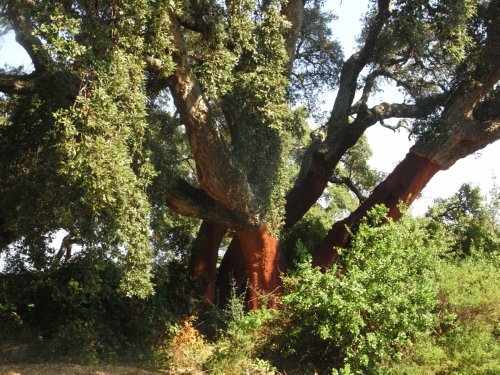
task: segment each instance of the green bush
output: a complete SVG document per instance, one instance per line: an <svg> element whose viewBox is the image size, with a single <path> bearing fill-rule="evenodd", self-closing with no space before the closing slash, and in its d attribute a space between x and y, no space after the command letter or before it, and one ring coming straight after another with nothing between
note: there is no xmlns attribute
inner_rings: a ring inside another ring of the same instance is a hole
<svg viewBox="0 0 500 375"><path fill-rule="evenodd" d="M155 359L154 347L166 337L169 326L178 316L187 310L188 298L184 288L187 281L178 276L173 277L180 265L173 262L170 269L157 270L154 279L156 294L145 299L129 298L118 292L122 273L122 269L113 261L89 255L75 258L54 272L29 272L0 274L0 337L4 341L28 342L32 347L32 352L43 359L60 359L93 362L122 360L124 357L131 361ZM29 359L36 359L34 355Z"/></svg>
<svg viewBox="0 0 500 375"><path fill-rule="evenodd" d="M444 242L437 239L429 239L422 223L407 216L395 223L380 225L385 219L385 207L376 207L362 223L350 247L342 251L338 263L329 271L324 273L307 262L302 263L296 273L284 279L285 293L283 297L284 317L281 323L286 322L281 332L284 349L290 354L304 362L325 363L324 367L339 373L377 374L381 372L385 364L401 355L411 345L413 340L431 327L433 322L432 310L437 303L433 271Z"/></svg>
<svg viewBox="0 0 500 375"><path fill-rule="evenodd" d="M439 270L437 279L440 302L436 310L438 318L437 324L433 334L422 337L411 351L398 363L392 365L387 372L394 375L433 374L450 374L491 375L500 373L500 345L498 341L500 316L500 267L498 255L471 257L461 260L456 260L443 263Z"/></svg>
<svg viewBox="0 0 500 375"><path fill-rule="evenodd" d="M225 324L225 328L218 339L214 344L213 353L207 360L204 365L204 369L211 374L241 374L245 373L260 374L274 373L274 368L269 362L259 357L260 352L268 345L266 332L267 324L273 321L277 311L263 307L259 310L247 312L245 307L246 303L244 295L237 297L234 293L222 315L223 320Z"/></svg>

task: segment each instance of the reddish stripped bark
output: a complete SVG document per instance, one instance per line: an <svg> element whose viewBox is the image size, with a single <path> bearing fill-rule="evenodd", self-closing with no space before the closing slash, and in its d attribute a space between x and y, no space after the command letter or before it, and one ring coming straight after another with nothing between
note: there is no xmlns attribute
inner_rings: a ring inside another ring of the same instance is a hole
<svg viewBox="0 0 500 375"><path fill-rule="evenodd" d="M247 274L240 244L236 235L231 242L223 258L218 271L217 282L216 287L220 306L225 306L231 295L231 289L233 284L237 292L242 292L247 276ZM302 183L293 187L287 196L286 208L285 227L290 227L303 217L303 216L322 194L327 185L328 180L311 169L303 179Z"/></svg>
<svg viewBox="0 0 500 375"><path fill-rule="evenodd" d="M234 287L234 292L238 293L242 293L244 290L247 277L245 264L240 244L237 237L234 236L223 258L219 267L216 283L216 292L218 305L222 307L226 306L231 296L232 290Z"/></svg>
<svg viewBox="0 0 500 375"><path fill-rule="evenodd" d="M345 247L350 236L349 229L357 226L364 215L377 204L383 204L387 206L389 210L389 217L395 220L399 219L401 215L398 205L401 201L409 205L415 200L418 195L434 175L441 169L440 165L429 159L414 152L410 151L394 170L383 182L378 185L368 199L346 218L334 224L328 234L317 247L313 250L313 265L326 269L330 267L336 261L338 254L334 249Z"/></svg>
<svg viewBox="0 0 500 375"><path fill-rule="evenodd" d="M293 225L303 217L303 216L318 199L322 194L328 183L328 179L324 177L312 170L309 170L303 180L301 184L294 186L287 196L286 205L286 211L285 226L288 227Z"/></svg>
<svg viewBox="0 0 500 375"><path fill-rule="evenodd" d="M274 306L276 302L275 297L280 295L281 289L281 282L279 276L280 256L279 241L269 233L265 225L254 230L237 232L237 236L240 243L249 280L249 307L254 310L259 308L261 297L272 297L268 302L268 306Z"/></svg>
<svg viewBox="0 0 500 375"><path fill-rule="evenodd" d="M203 221L198 232L197 238L194 246L192 255L194 284L194 291L197 297L203 298L205 302L212 304L215 302L215 286L217 271L217 265L218 251L222 240L227 231L225 226L220 225L206 221Z"/></svg>

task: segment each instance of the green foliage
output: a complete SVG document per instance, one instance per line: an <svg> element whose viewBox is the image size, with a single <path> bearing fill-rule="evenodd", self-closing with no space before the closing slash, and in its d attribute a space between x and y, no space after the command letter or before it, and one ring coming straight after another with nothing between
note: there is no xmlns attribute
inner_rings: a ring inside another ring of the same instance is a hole
<svg viewBox="0 0 500 375"><path fill-rule="evenodd" d="M343 57L328 25L335 16L322 10L323 0L307 2L291 75L286 40L290 24L283 14L281 0L261 1L177 0L25 1L0 1L0 28L14 28L37 41L29 52L39 58L26 93L0 95L0 232L13 232L17 240L8 250L9 274L0 277L0 314L2 334L11 337L18 332L46 347L45 356L83 357L90 361L142 354L173 330L194 336L192 348L211 347L199 364L214 373L271 370L267 363L255 359L265 344L267 327L281 325L286 352L302 359L330 359L335 371L375 373L404 352L419 333L424 334L432 321L430 312L435 300L431 264L436 261L437 248L448 250L442 232L457 243L453 251L466 254L498 251L498 220L481 205L476 190L464 188L456 197L435 207L432 223L408 219L382 227L380 211L361 224L359 233L331 272L321 273L304 262L308 250L324 235L332 220L354 209L359 202L344 186L334 185L323 197L328 209L316 207L284 236L284 248L294 249L299 271L286 279L287 294L278 324L270 310L246 314L241 300L231 303L226 331L212 347L190 324L172 325L171 313L187 310L185 296L190 295L187 260L198 222L173 215L166 206L165 192L173 178L181 177L196 186L198 170L186 141L191 131L181 104L172 109L166 91L177 68L185 69L183 79L196 82L210 120L201 126L213 126L228 161L248 183L253 197L240 205L249 211L253 221L266 222L275 235L280 230L286 193L294 179L306 145L307 116L317 110L317 93L337 86ZM369 60L374 71L406 88L411 105L421 98L460 85L480 60L479 48L485 41L485 0L396 1ZM491 306L477 297L476 285L483 286L473 271L470 276L468 300L462 300L440 279L447 302L441 307L442 339L421 347L437 362L450 361L448 368L466 372L495 366L488 353L497 354L490 321L477 328L461 316L476 310L489 313ZM365 164L370 155L364 138L341 159L334 177L355 186L363 194L371 190L380 177ZM54 271L55 252L48 245L60 229L66 230L75 243L82 244L82 253ZM438 110L415 124L417 135L443 136ZM460 328L468 331L477 350L471 357L463 350L468 343ZM182 41L173 46L173 27L178 28ZM155 287L151 284L152 258L156 261ZM356 120L366 116L362 108L357 108ZM372 27L373 8L365 24ZM6 74L21 75L21 70L7 70ZM496 302L497 296L489 292L484 295ZM345 71L358 69L350 64Z"/></svg>
<svg viewBox="0 0 500 375"><path fill-rule="evenodd" d="M436 228L442 226L448 233L454 244L452 250L456 256L465 256L477 253L497 253L500 249L500 223L496 216L498 213L495 203L498 199L498 193L493 191L491 195L489 207L484 196L482 196L479 188L465 184L460 187L459 191L448 199L437 199L432 207L428 211L427 216L433 220L432 227Z"/></svg>
<svg viewBox="0 0 500 375"><path fill-rule="evenodd" d="M441 1L420 0L411 2L405 1L393 1L387 24L382 31L376 50L371 58L374 70L385 71L383 75L391 81L410 85L401 90L405 95L405 101L412 103L419 98L446 91L468 80L480 61L480 51L484 43L486 19L484 13L489 2L476 0L445 0ZM412 136L418 138L435 139L439 136L444 141L449 134L439 120L442 107L439 107L432 115L417 119ZM370 25L369 18L376 10L374 6L366 20L366 25ZM395 61L404 61L401 65ZM371 3L376 7L377 2Z"/></svg>
<svg viewBox="0 0 500 375"><path fill-rule="evenodd" d="M465 52L473 42L471 36L464 32L468 25L476 14L477 0L447 1L434 2L423 0L411 2L396 2L393 12L394 22L394 30L403 41L408 43L417 55L424 56L429 53L442 55L449 63L462 60L465 56ZM434 40L435 44L429 45L428 40Z"/></svg>
<svg viewBox="0 0 500 375"><path fill-rule="evenodd" d="M49 359L59 359L90 362L111 361L122 359L129 361L147 360L151 361L155 359L154 349L169 333L168 329L174 322L177 316L188 310L185 289L186 280L179 278L174 263L171 269L155 273L155 295L146 299L128 298L117 292L118 287L124 271L113 262L98 256L88 255L74 260L52 273L38 273L26 272L15 274L0 274L0 339L5 342L29 343L32 360Z"/></svg>
<svg viewBox="0 0 500 375"><path fill-rule="evenodd" d="M323 0L307 1L304 11L303 25L299 37L300 41L296 53L291 78L289 94L293 103L299 102L306 107L313 116L319 119L322 101L317 99L328 90L334 90L338 84L339 75L343 60L343 54L338 41L334 40L330 26L337 17L323 9Z"/></svg>
<svg viewBox="0 0 500 375"><path fill-rule="evenodd" d="M3 174L0 188L10 202L7 206L7 225L23 241L28 253L43 253L43 243L48 234L61 228L66 230L89 248L100 248L110 251L127 265L120 288L126 294L144 297L152 292L151 277L151 245L149 239L149 222L150 206L146 191L154 172L149 159L149 153L143 144L146 122L146 98L144 90L144 33L150 2L140 0L131 2L116 1L111 4L92 5L79 2L72 7L69 3L42 1L34 4L33 33L45 42L41 54L46 53L53 61L50 69L38 75L33 95L14 97L10 103L8 121L2 128L1 141L13 148L10 156L0 155ZM33 186L28 199L20 193L28 185ZM45 253L51 254L45 243Z"/></svg>
<svg viewBox="0 0 500 375"><path fill-rule="evenodd" d="M329 211L318 205L314 205L307 213L304 217L291 228L285 232L280 240L280 244L282 251L286 258L285 260L288 266L292 269L298 264L305 260L309 257L309 252L327 233L333 222L332 217Z"/></svg>
<svg viewBox="0 0 500 375"><path fill-rule="evenodd" d="M136 295L144 297L152 292L150 281L151 246L148 237L150 208L145 189L153 173L148 154L142 145L146 124L146 98L142 88L144 83L141 53L144 49L142 32L146 19L147 1L117 3L110 16L112 20L117 19L109 27L101 26L108 42L112 43L113 49L105 51L96 59L91 69L86 68L85 77L74 105L70 110L58 113L57 118L65 135L65 142L60 146L66 157L60 171L72 186L78 187L81 192L80 211L87 213L88 226L82 230L82 236L90 242L101 242L124 247L127 253L125 260L129 270L124 274L121 289L126 295ZM95 216L101 217L95 226Z"/></svg>
<svg viewBox="0 0 500 375"><path fill-rule="evenodd" d="M223 313L223 318L226 328L219 339L216 341L212 355L209 357L204 366L207 371L212 374L239 374L250 371L253 373L274 373L274 368L269 362L258 358L259 352L263 351L266 343L267 337L264 333L266 328L266 324L273 321L276 315L276 311L268 309L264 307L259 310L247 312L245 308L246 303L244 297L238 297L234 293Z"/></svg>
<svg viewBox="0 0 500 375"><path fill-rule="evenodd" d="M325 272L312 268L308 262L301 263L296 273L284 279L285 293L283 297L284 311L287 323L282 332L287 339L285 347L288 352L303 360L317 359L344 373L380 373L382 364L401 355L414 339L431 327L433 320L432 309L436 303L436 293L433 283L433 265L436 261L442 242L437 240L429 240L421 222L407 217L398 222L379 226L384 219L385 208L377 207L362 223L350 247L341 252L338 263L330 270Z"/></svg>
<svg viewBox="0 0 500 375"><path fill-rule="evenodd" d="M498 255L491 257L472 257L462 260L449 261L441 265L437 276L439 298L440 302L437 309L438 324L433 334L422 337L408 354L400 362L390 366L387 372L391 374L497 374L500 370L500 346L498 342L498 324L500 316L500 295L498 288L500 275Z"/></svg>

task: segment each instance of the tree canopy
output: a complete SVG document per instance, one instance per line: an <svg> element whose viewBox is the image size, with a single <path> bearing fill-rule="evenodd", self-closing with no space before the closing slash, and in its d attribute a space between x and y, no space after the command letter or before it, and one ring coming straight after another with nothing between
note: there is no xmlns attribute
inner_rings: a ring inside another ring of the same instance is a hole
<svg viewBox="0 0 500 375"><path fill-rule="evenodd" d="M85 251L105 252L126 266L121 288L126 294L144 296L151 292L150 273L153 248L193 246L194 263L209 276L203 294L213 296L217 251L226 232L234 235L218 272L234 272L241 262L250 282L252 307L258 307L257 289L279 294L281 262L280 237L322 197L329 183L343 183L359 201L360 207L344 206L353 213L337 223L313 250L313 263L328 268L336 256L333 249L344 246L366 212L377 203L387 204L391 218L398 219L400 200L410 204L434 174L500 138L499 114L500 44L500 0L373 0L364 16L358 51L345 57L330 24L335 15L324 11L322 0L55 0L0 0L0 19L3 30L12 31L33 62L33 72L8 67L0 71L0 231L2 247L16 242L35 267L45 269L60 258L47 247L56 230L67 230L67 245L80 244ZM394 118L411 127L414 144L401 164L383 182L365 168L363 146L357 146L367 128ZM168 239L168 231L178 223L187 232L195 230L193 222L171 217L174 213L203 221L195 242ZM388 85L395 85L405 94L402 102L376 102L374 95ZM327 117L320 116L318 104L322 91L337 89L335 101ZM316 130L309 131L306 118L317 118Z"/></svg>

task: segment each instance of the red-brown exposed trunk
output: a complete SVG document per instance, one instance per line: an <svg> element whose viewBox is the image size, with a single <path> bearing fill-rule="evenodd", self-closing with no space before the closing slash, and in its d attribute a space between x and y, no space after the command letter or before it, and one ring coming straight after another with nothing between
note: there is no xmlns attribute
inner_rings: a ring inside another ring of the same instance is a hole
<svg viewBox="0 0 500 375"><path fill-rule="evenodd" d="M216 285L216 291L218 303L222 307L226 305L230 298L233 287L236 293L240 293L244 291L245 284L247 276L246 271L245 264L238 238L234 236L222 260L218 270Z"/></svg>
<svg viewBox="0 0 500 375"><path fill-rule="evenodd" d="M220 225L206 221L203 221L198 232L197 238L194 246L192 255L194 284L194 291L197 297L202 297L206 302L214 304L215 300L215 284L217 272L217 263L218 251L222 240L227 231L225 226Z"/></svg>
<svg viewBox="0 0 500 375"><path fill-rule="evenodd" d="M279 276L280 254L279 243L278 239L272 236L267 229L265 225L254 230L237 232L237 236L240 243L249 279L249 305L251 309L258 309L261 300L268 298L268 305L273 306L276 302L275 297L280 294L281 286L281 282Z"/></svg>
<svg viewBox="0 0 500 375"><path fill-rule="evenodd" d="M322 194L328 183L329 180L312 170L310 170L304 178L301 184L294 186L287 196L285 226L288 227L293 225L303 217L303 216L318 199Z"/></svg>
<svg viewBox="0 0 500 375"><path fill-rule="evenodd" d="M399 219L401 215L398 205L400 201L410 205L434 175L441 169L440 165L429 159L414 152L409 152L388 177L376 187L370 197L345 219L334 224L328 234L317 247L313 250L313 266L319 266L325 269L330 267L337 258L338 255L334 248L343 248L347 243L350 235L349 229L357 226L364 215L377 204L383 204L388 207L389 211L388 216L395 220Z"/></svg>
<svg viewBox="0 0 500 375"><path fill-rule="evenodd" d="M233 284L237 293L242 291L246 280L247 274L240 244L236 236L235 236L222 260L218 271L217 282L217 291L219 302L223 307L229 299L231 294L231 288ZM309 209L319 198L327 185L328 180L312 170L310 170L304 178L302 183L294 187L287 196L286 210L285 227L289 227L295 224Z"/></svg>

